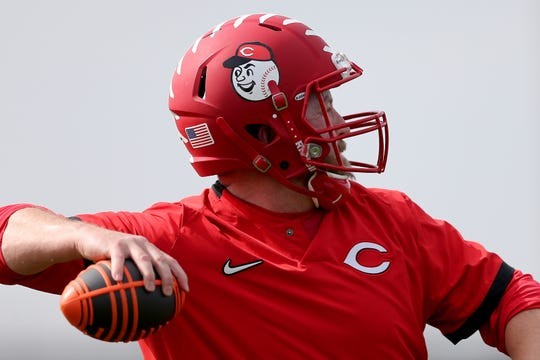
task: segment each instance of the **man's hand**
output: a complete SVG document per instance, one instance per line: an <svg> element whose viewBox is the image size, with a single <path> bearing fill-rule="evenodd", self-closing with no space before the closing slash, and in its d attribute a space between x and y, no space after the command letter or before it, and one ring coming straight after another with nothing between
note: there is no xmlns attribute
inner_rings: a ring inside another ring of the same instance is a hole
<svg viewBox="0 0 540 360"><path fill-rule="evenodd" d="M145 238L141 236L127 234L109 230L92 225L81 223L80 237L76 239L76 248L81 257L96 261L107 258L111 259L113 278L119 282L122 278L122 271L125 259L130 258L134 261L143 276L145 287L148 291L153 291L155 287L155 279L153 267L154 267L162 280L162 288L165 295L171 295L172 291L173 279L176 278L181 288L186 291L189 291L187 277L184 271L175 259L159 249Z"/></svg>

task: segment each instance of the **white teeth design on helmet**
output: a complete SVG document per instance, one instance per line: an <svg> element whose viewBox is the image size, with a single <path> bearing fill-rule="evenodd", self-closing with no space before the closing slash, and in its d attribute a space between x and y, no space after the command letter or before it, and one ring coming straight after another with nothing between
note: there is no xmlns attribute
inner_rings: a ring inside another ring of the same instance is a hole
<svg viewBox="0 0 540 360"><path fill-rule="evenodd" d="M192 47L191 51L194 53L196 53L198 48L198 46L200 42L202 39L202 37L199 37L195 42L193 46Z"/></svg>
<svg viewBox="0 0 540 360"><path fill-rule="evenodd" d="M222 23L217 24L212 31L211 35L210 36L210 37L214 37L217 32L221 30L221 28L225 22L220 22Z"/></svg>
<svg viewBox="0 0 540 360"><path fill-rule="evenodd" d="M276 14L266 14L264 15L259 18L259 23L262 24L272 17L276 16Z"/></svg>
<svg viewBox="0 0 540 360"><path fill-rule="evenodd" d="M174 94L172 86L172 82L170 85L169 92L169 97L172 99L174 99Z"/></svg>
<svg viewBox="0 0 540 360"><path fill-rule="evenodd" d="M182 57L179 61L177 65L176 70L177 75L181 75L181 71L182 63L184 57L182 55Z"/></svg>
<svg viewBox="0 0 540 360"><path fill-rule="evenodd" d="M235 29L236 28L237 28L242 24L245 19L252 15L253 14L247 14L242 16L237 19L236 20L233 25Z"/></svg>

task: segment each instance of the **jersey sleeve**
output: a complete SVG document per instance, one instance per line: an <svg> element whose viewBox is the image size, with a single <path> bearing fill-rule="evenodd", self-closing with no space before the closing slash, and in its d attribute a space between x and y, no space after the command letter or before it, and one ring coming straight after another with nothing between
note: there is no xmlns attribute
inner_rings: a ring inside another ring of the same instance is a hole
<svg viewBox="0 0 540 360"><path fill-rule="evenodd" d="M540 308L540 284L529 274L525 274L518 270L516 270L511 281L506 290L499 304L492 313L487 322L482 325L480 332L484 341L488 344L495 347L502 352L506 353L505 332L506 326L511 319L520 312L527 310Z"/></svg>
<svg viewBox="0 0 540 360"><path fill-rule="evenodd" d="M470 336L486 323L499 304L514 274L514 269L503 261L499 256L487 250L481 245L475 242L465 240L459 232L448 222L432 218L410 199L406 198L413 224L414 252L417 256L412 258L411 268L415 268L421 271L424 295L424 315L427 323L437 328L454 344Z"/></svg>
<svg viewBox="0 0 540 360"><path fill-rule="evenodd" d="M162 250L166 252L172 248L177 239L183 219L183 205L180 203L169 203L164 202L157 203L142 212L103 212L92 214L83 214L75 216L80 220L113 230L136 235L144 236Z"/></svg>

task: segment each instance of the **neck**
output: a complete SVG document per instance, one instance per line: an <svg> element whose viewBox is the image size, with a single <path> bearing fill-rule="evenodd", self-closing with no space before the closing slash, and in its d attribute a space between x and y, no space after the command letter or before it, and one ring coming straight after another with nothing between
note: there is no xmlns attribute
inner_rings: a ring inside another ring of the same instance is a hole
<svg viewBox="0 0 540 360"><path fill-rule="evenodd" d="M270 211L282 213L294 213L308 211L314 209L314 203L310 197L294 191L267 175L254 171L237 171L218 176L220 181L225 186L230 193L240 199Z"/></svg>

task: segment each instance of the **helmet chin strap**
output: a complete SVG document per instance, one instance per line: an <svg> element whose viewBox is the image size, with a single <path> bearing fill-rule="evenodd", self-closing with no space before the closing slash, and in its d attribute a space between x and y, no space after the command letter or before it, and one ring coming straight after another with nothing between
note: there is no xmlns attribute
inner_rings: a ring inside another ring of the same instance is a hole
<svg viewBox="0 0 540 360"><path fill-rule="evenodd" d="M350 181L348 175L342 175L326 171L315 171L308 181L308 189L312 192L322 194L322 196L316 197L312 197L312 200L316 208L330 209L336 206L344 200L350 193Z"/></svg>

